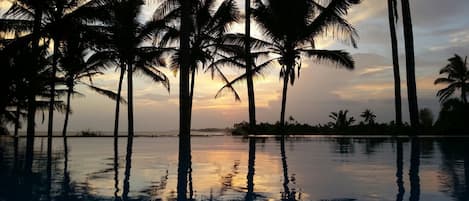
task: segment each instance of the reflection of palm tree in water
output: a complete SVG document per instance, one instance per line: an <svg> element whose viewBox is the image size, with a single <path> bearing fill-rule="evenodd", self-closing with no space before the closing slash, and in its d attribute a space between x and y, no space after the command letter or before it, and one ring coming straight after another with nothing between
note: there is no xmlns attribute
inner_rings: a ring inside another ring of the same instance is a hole
<svg viewBox="0 0 469 201"><path fill-rule="evenodd" d="M180 201L186 201L188 200L187 196L188 182L188 176L191 166L191 148L190 143L191 145L190 135L186 134L180 134L179 137L179 146L178 167L178 171L177 192L177 200Z"/></svg>
<svg viewBox="0 0 469 201"><path fill-rule="evenodd" d="M403 179L403 149L402 140L398 138L395 140L397 140L396 155L397 153L396 160L396 167L397 171L396 172L396 176L397 180L396 181L398 188L398 193L396 196L396 201L402 201L405 191Z"/></svg>
<svg viewBox="0 0 469 201"><path fill-rule="evenodd" d="M118 147L118 140L117 136L114 136L114 161L113 165L114 173L114 200L117 201L121 200L122 199L118 196L119 188L119 164Z"/></svg>
<svg viewBox="0 0 469 201"><path fill-rule="evenodd" d="M114 131L114 200L116 201L121 200L121 199L118 194L119 192L119 139L117 135L116 136L116 131ZM121 71L123 72L122 69Z"/></svg>
<svg viewBox="0 0 469 201"><path fill-rule="evenodd" d="M469 149L466 145L465 152L466 154L464 156L464 166L465 184L465 198L468 199L469 199Z"/></svg>
<svg viewBox="0 0 469 201"><path fill-rule="evenodd" d="M281 153L283 172L284 181L283 184L284 192L282 192L281 199L290 201L291 200L296 200L296 192L294 188L291 190L290 191L289 185L290 181L288 173L288 169L286 153L285 148L285 136L282 136L281 139ZM292 178L292 181L294 181L294 178Z"/></svg>
<svg viewBox="0 0 469 201"><path fill-rule="evenodd" d="M410 196L409 200L412 201L419 201L420 199L420 180L419 175L420 155L420 142L418 138L416 137L412 137L411 140L411 156L409 176L410 184Z"/></svg>
<svg viewBox="0 0 469 201"><path fill-rule="evenodd" d="M63 171L62 192L62 197L64 200L68 200L70 196L71 195L69 195L72 190L70 185L71 181L70 178L70 174L68 170L68 164L69 158L67 138L65 135L63 140L64 142L64 167Z"/></svg>
<svg viewBox="0 0 469 201"><path fill-rule="evenodd" d="M125 201L129 200L128 195L130 189L130 185L129 181L130 179L131 163L133 144L133 134L131 133L130 132L128 136L127 149L126 157L125 170L125 175L123 183L123 190L122 199Z"/></svg>
<svg viewBox="0 0 469 201"><path fill-rule="evenodd" d="M255 196L254 191L254 184L255 166L256 144L256 140L254 137L250 137L252 138L249 138L249 153L248 164L247 183L247 193L245 199L246 201L254 200Z"/></svg>
<svg viewBox="0 0 469 201"><path fill-rule="evenodd" d="M469 150L468 146L469 142L466 138L462 139L448 139L440 140L439 143L443 164L442 162L441 171L440 181L442 188L442 192L446 193L451 196L454 200L461 201L465 201L469 200L469 155L467 154ZM460 161L464 161L464 164L461 164Z"/></svg>

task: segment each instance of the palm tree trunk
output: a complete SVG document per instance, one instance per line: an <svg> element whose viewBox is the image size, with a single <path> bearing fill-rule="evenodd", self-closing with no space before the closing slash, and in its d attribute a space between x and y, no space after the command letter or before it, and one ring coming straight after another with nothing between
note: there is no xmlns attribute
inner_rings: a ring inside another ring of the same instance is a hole
<svg viewBox="0 0 469 201"><path fill-rule="evenodd" d="M35 126L36 104L36 95L34 91L34 87L36 87L35 82L36 77L30 77L31 81L29 85L28 104L27 129L27 138L26 155L26 159L25 168L28 173L31 173L32 169L32 162L34 155L34 144ZM40 33L42 17L43 13L40 5L36 5L34 16L34 21L32 37L32 50L35 61L36 60L33 64L37 71L40 67L39 65L40 55L40 51L39 47L40 39Z"/></svg>
<svg viewBox="0 0 469 201"><path fill-rule="evenodd" d="M245 20L245 49L246 59L245 57L246 65L247 84L248 96L249 118L249 122L250 132L253 132L255 128L256 124L256 115L255 102L254 87L252 75L253 75L252 70L251 50L250 29L250 20L251 10L250 6L251 4L250 0L245 0L245 15L246 13Z"/></svg>
<svg viewBox="0 0 469 201"><path fill-rule="evenodd" d="M124 201L128 200L128 195L130 187L129 180L130 180L131 160L132 155L133 139L134 134L133 109L133 79L132 81L133 73L132 64L130 60L128 60L127 66L128 94L128 129L127 150L126 159L125 176L123 186L123 199Z"/></svg>
<svg viewBox="0 0 469 201"><path fill-rule="evenodd" d="M58 55L59 43L56 37L54 37L53 55L52 70L50 80L50 100L49 104L48 125L48 153L52 151L52 145L53 125L54 106L55 104L55 80L57 68Z"/></svg>
<svg viewBox="0 0 469 201"><path fill-rule="evenodd" d="M190 89L190 93L189 91L190 95L188 96L190 96L190 100L189 107L190 108L189 113L190 120L189 125L190 123L189 128L191 128L192 111L193 102L194 96L195 80L195 72L196 74L195 69L195 67L193 67L191 72Z"/></svg>
<svg viewBox="0 0 469 201"><path fill-rule="evenodd" d="M247 190L246 199L244 200L251 201L255 199L254 192L254 182L255 168L255 164L256 144L256 140L254 137L250 137L252 138L249 138L249 153L248 164L247 183Z"/></svg>
<svg viewBox="0 0 469 201"><path fill-rule="evenodd" d="M121 62L120 67L120 73L118 85L117 95L116 100L115 115L114 134L113 132L114 138L114 153L117 154L118 138L119 119L120 111L120 105L121 97L122 85L124 77L125 71L125 66L124 62Z"/></svg>
<svg viewBox="0 0 469 201"><path fill-rule="evenodd" d="M115 115L114 120L114 162L116 163L119 156L119 152L118 148L119 144L119 121L120 109L120 105L122 89L122 83L124 79L125 70L125 66L124 62L121 62L119 80L119 84L117 87L116 107Z"/></svg>
<svg viewBox="0 0 469 201"><path fill-rule="evenodd" d="M411 140L411 161L409 174L410 186L410 196L409 201L419 201L420 199L420 179L419 175L420 155L420 143L418 138L416 137L412 137Z"/></svg>
<svg viewBox="0 0 469 201"><path fill-rule="evenodd" d="M402 0L402 9L404 33L405 44L406 56L406 67L407 81L408 95L409 109L411 125L413 128L417 128L419 123L418 104L416 85L415 70L414 45L413 36L413 32L409 0Z"/></svg>
<svg viewBox="0 0 469 201"><path fill-rule="evenodd" d="M133 75L132 63L129 61L127 65L127 69L128 89L128 113L128 135L129 139L133 138L134 134L134 130L133 107Z"/></svg>
<svg viewBox="0 0 469 201"><path fill-rule="evenodd" d="M287 94L289 78L289 71L287 68L285 75L283 83L282 98L281 113L280 120L280 124L282 131L282 133L285 127L285 116L286 104Z"/></svg>
<svg viewBox="0 0 469 201"><path fill-rule="evenodd" d="M27 125L27 142L26 149L25 168L26 172L31 172L32 168L32 164L34 156L34 145L35 125L36 105L35 96L33 92L29 92L31 93L28 97L28 104Z"/></svg>
<svg viewBox="0 0 469 201"><path fill-rule="evenodd" d="M466 91L465 83L464 82L461 88L461 97L464 104L467 104L467 100Z"/></svg>
<svg viewBox="0 0 469 201"><path fill-rule="evenodd" d="M190 67L189 41L191 18L191 0L181 0L181 19L180 28L181 32L180 39L180 61L179 100L179 152L177 191L177 201L183 201L187 200L187 174L189 166L190 156L190 122L191 122L189 85Z"/></svg>
<svg viewBox="0 0 469 201"><path fill-rule="evenodd" d="M65 116L63 129L62 134L62 135L65 139L66 136L68 124L69 117L70 111L71 94L73 90L72 86L71 88L70 86L67 91L66 110Z"/></svg>
<svg viewBox="0 0 469 201"><path fill-rule="evenodd" d="M397 125L402 125L402 107L401 100L400 71L399 67L398 46L396 33L395 20L395 10L396 10L394 2L398 0L388 0L388 10L390 30L392 50L393 68L394 75L395 103L395 120Z"/></svg>
<svg viewBox="0 0 469 201"><path fill-rule="evenodd" d="M397 139L397 148L396 155L397 153L396 162L396 167L397 171L396 172L396 176L397 180L396 181L398 188L398 193L396 196L396 201L402 201L404 196L405 191L403 179L403 149L402 140L398 138Z"/></svg>
<svg viewBox="0 0 469 201"><path fill-rule="evenodd" d="M19 100L16 107L15 117L14 134L14 135L17 139L18 135L20 122L20 114L21 110L20 103Z"/></svg>
<svg viewBox="0 0 469 201"><path fill-rule="evenodd" d="M69 119L70 111L71 99L71 95L73 91L73 87L69 87L67 91L66 110L65 116L63 129L62 133L64 150L65 158L68 159L68 149L67 132L68 123Z"/></svg>

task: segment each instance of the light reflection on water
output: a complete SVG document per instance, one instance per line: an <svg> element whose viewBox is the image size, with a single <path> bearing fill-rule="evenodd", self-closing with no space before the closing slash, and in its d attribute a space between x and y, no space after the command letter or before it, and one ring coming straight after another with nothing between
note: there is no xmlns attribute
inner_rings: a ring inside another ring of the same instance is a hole
<svg viewBox="0 0 469 201"><path fill-rule="evenodd" d="M191 196L196 200L352 200L420 200L424 201L469 200L469 185L466 184L469 177L468 152L468 138L425 138L412 142L407 138L390 138L342 137L318 137L296 138L256 138L254 144L247 138L227 136L192 137L191 170L188 183L192 190ZM126 152L127 138L119 138L118 176L115 175L114 160L113 139L104 137L84 138L80 137L68 138L69 150L67 162L64 158L63 143L62 138L54 138L54 142L51 169L51 185L48 189L47 164L47 138L37 138L35 142L35 151L32 175L21 171L24 163L25 138L19 138L18 155L15 161L14 138L2 137L0 141L0 200L114 200L115 195L122 198L126 164ZM128 200L174 200L177 196L178 158L178 138L168 136L155 138L143 137L134 138L129 184ZM249 186L248 178L252 178L253 186ZM412 151L412 146L419 151Z"/></svg>

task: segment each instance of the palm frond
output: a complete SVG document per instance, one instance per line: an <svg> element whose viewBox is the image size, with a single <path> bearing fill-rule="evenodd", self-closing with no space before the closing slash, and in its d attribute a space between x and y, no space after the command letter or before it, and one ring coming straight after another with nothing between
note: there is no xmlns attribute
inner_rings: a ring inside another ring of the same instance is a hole
<svg viewBox="0 0 469 201"><path fill-rule="evenodd" d="M86 84L86 86L87 86L91 89L99 94L103 95L113 100L117 100L118 96L117 93L116 93L112 91L100 88L92 85ZM128 102L122 97L119 98L121 104L125 104Z"/></svg>
<svg viewBox="0 0 469 201"><path fill-rule="evenodd" d="M349 70L353 70L355 65L354 66L354 61L350 54L344 51L338 50L326 50L306 49L302 49L299 51L306 53L308 57L314 57L320 61L326 61L334 63L345 68Z"/></svg>

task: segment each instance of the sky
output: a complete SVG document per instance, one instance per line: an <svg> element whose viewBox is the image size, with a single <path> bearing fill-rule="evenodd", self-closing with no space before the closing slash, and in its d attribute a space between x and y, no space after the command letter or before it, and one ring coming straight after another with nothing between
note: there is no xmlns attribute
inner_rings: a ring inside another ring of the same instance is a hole
<svg viewBox="0 0 469 201"><path fill-rule="evenodd" d="M351 53L356 63L355 70L351 71L340 69L335 66L307 59L302 60L303 65L300 78L296 81L294 86L289 86L286 111L286 117L292 116L299 123L318 124L328 123L330 112L347 109L358 121L362 120L359 116L366 108L376 113L378 122L391 122L394 118L394 91L390 39L386 0L363 0L362 4L354 6L346 17L358 31L360 37L357 49L325 38L318 43L318 49L342 49ZM436 119L440 106L435 92L444 86L433 86L433 81L437 78L439 70L447 64L447 59L456 54L463 56L469 55L469 21L467 15L469 4L466 0L411 0L411 7L414 33L417 88L420 108L430 108ZM169 94L160 84L154 83L148 78L138 75L134 79L135 131L169 131L178 129L178 77L169 71L164 70L170 78L171 88ZM199 71L196 81L195 95L192 120L193 128L221 128L230 127L235 123L248 119L246 84L237 84L236 88L241 96L242 102L236 102L230 94L218 99L213 98L223 83L217 79L212 80L209 75ZM76 88L85 96L75 96L72 101L72 114L70 118L69 130L74 131L90 130L113 131L115 102L82 87ZM257 122L273 122L279 121L282 83L278 77L280 68L276 64L265 75L255 80ZM404 44L402 30L402 21L398 21L398 32L404 120L408 122L405 70ZM112 70L94 79L96 85L111 90L117 90L118 73ZM127 110L126 105L121 105L120 130L126 131ZM64 114L55 113L54 130L61 130ZM42 115L39 111L37 130L47 130L47 120L42 123ZM232 32L244 32L242 22L232 27ZM263 37L262 31L254 25L252 36ZM233 78L242 73L241 71L227 70L229 77ZM145 15L150 15L154 5L144 9ZM243 2L239 1L240 11L244 8ZM122 93L126 97L126 86Z"/></svg>

